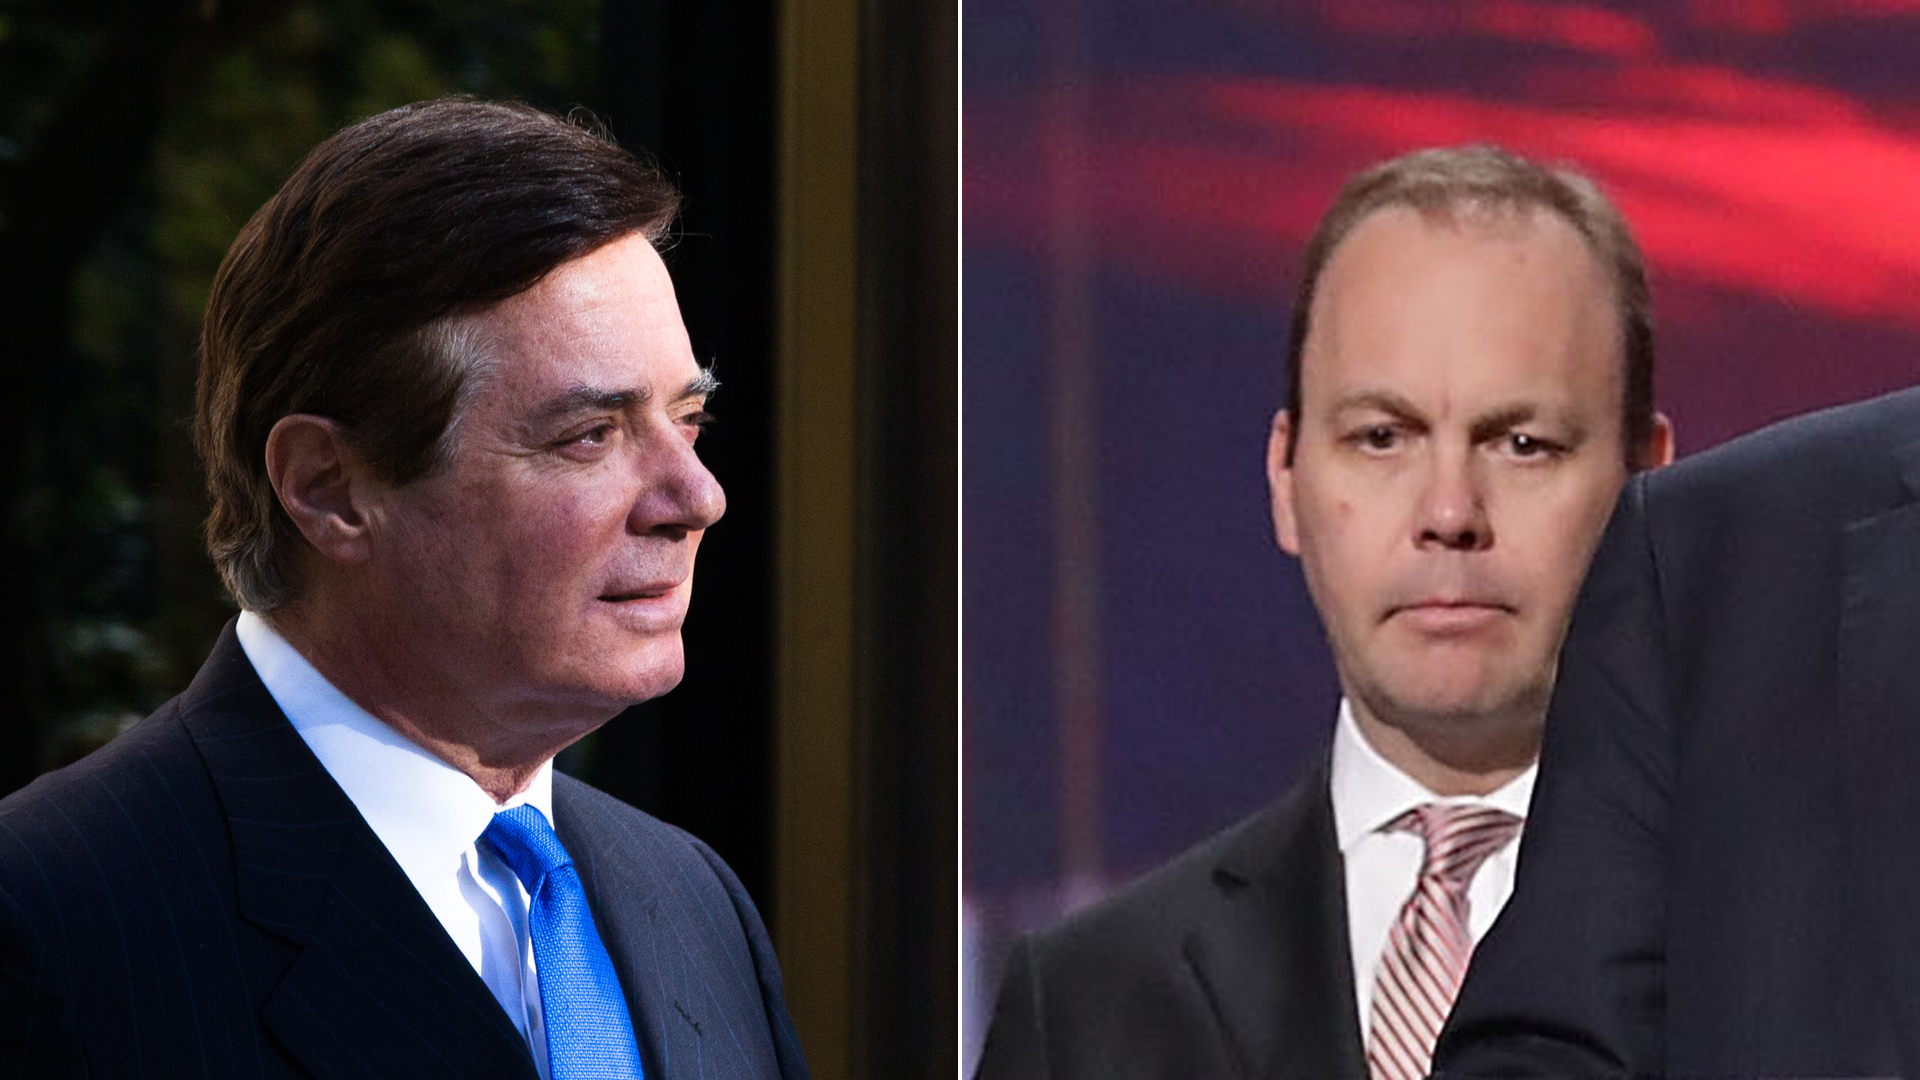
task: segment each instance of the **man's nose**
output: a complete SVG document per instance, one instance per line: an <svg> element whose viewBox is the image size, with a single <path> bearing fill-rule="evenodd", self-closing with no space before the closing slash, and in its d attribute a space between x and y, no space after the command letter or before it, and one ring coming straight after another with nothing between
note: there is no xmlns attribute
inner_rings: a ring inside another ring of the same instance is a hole
<svg viewBox="0 0 1920 1080"><path fill-rule="evenodd" d="M1415 541L1417 546L1462 551L1480 550L1490 546L1494 541L1490 519L1487 513L1483 478L1479 475L1471 448L1461 449L1437 449L1432 456L1416 510Z"/></svg>
<svg viewBox="0 0 1920 1080"><path fill-rule="evenodd" d="M642 534L665 531L680 533L703 530L716 522L725 513L726 501L721 486L699 458L692 445L676 433L668 433L640 456L641 484L629 515L629 530Z"/></svg>

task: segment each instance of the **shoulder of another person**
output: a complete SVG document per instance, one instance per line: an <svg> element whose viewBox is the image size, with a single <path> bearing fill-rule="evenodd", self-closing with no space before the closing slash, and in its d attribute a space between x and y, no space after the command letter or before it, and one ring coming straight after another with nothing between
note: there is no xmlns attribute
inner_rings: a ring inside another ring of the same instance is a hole
<svg viewBox="0 0 1920 1080"><path fill-rule="evenodd" d="M1819 521L1869 512L1890 500L1902 499L1920 461L1920 386L1863 401L1797 416L1740 436L1638 478L1650 510L1660 517L1667 508L1687 519L1724 519L1738 528L1750 513L1779 522L1783 519Z"/></svg>

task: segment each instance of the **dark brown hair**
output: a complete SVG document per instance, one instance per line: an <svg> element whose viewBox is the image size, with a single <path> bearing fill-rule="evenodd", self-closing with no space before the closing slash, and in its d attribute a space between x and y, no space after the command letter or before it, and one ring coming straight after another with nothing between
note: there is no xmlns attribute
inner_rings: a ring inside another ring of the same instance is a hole
<svg viewBox="0 0 1920 1080"><path fill-rule="evenodd" d="M532 287L556 267L634 232L660 243L677 212L679 195L657 169L623 150L607 135L525 106L449 99L397 108L348 127L317 146L239 233L214 279L204 320L194 436L210 488L207 544L229 590L247 608L266 611L288 600L297 588L291 556L304 541L278 502L264 468L267 435L283 416L303 412L335 419L387 482L405 485L444 461L451 429L476 377L479 355L457 330L456 320Z"/></svg>
<svg viewBox="0 0 1920 1080"><path fill-rule="evenodd" d="M1653 392L1654 351L1650 293L1643 256L1620 213L1590 179L1566 166L1544 166L1496 146L1480 144L1415 151L1373 166L1349 180L1318 225L1306 248L1301 281L1292 309L1286 407L1294 420L1287 452L1290 461L1299 429L1301 366L1316 288L1331 254L1364 218L1383 207L1406 206L1428 215L1445 215L1465 209L1480 212L1540 208L1559 216L1579 233L1612 280L1624 347L1625 370L1622 431L1629 470L1647 467L1645 455L1654 427Z"/></svg>

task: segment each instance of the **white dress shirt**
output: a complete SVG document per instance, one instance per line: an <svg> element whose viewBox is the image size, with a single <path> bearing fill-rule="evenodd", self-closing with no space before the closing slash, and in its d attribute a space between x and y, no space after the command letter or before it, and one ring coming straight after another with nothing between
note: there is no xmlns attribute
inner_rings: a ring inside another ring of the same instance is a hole
<svg viewBox="0 0 1920 1080"><path fill-rule="evenodd" d="M526 791L499 805L468 776L404 737L342 694L261 617L243 611L236 626L238 641L267 689L320 762L348 796L527 1041L542 1079L549 1076L540 995L527 921L528 895L510 868L489 849L476 844L496 812L529 803L551 820L551 763L543 764Z"/></svg>
<svg viewBox="0 0 1920 1080"><path fill-rule="evenodd" d="M1425 854L1421 836L1405 831L1388 832L1385 827L1404 813L1426 803L1490 806L1525 819L1537 769L1531 765L1512 781L1484 797L1440 797L1382 757L1361 734L1348 701L1342 700L1332 747L1330 785L1337 842L1343 856L1351 953L1362 1034L1367 1030L1376 969L1393 924L1414 887ZM1476 945L1512 892L1520 834L1515 839L1487 858L1476 871L1468 886L1469 928Z"/></svg>

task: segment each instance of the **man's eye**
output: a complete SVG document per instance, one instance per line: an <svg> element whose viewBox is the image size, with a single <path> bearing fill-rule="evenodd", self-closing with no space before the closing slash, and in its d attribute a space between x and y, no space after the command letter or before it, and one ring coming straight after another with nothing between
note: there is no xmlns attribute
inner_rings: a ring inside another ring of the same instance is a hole
<svg viewBox="0 0 1920 1080"><path fill-rule="evenodd" d="M1537 458L1554 454L1563 449L1560 445L1545 439L1523 432L1513 432L1504 437L1504 442L1507 452L1517 458Z"/></svg>
<svg viewBox="0 0 1920 1080"><path fill-rule="evenodd" d="M693 435L697 435L704 430L715 420L711 414L703 410L688 414L680 418L679 423L683 426L690 428Z"/></svg>
<svg viewBox="0 0 1920 1080"><path fill-rule="evenodd" d="M1393 449L1400 441L1400 432L1391 425L1380 424L1368 427L1356 433L1353 439L1357 444L1369 450L1382 451Z"/></svg>
<svg viewBox="0 0 1920 1080"><path fill-rule="evenodd" d="M561 438L553 447L572 456L596 456L611 445L616 434L616 425L611 423L602 423L573 435Z"/></svg>

